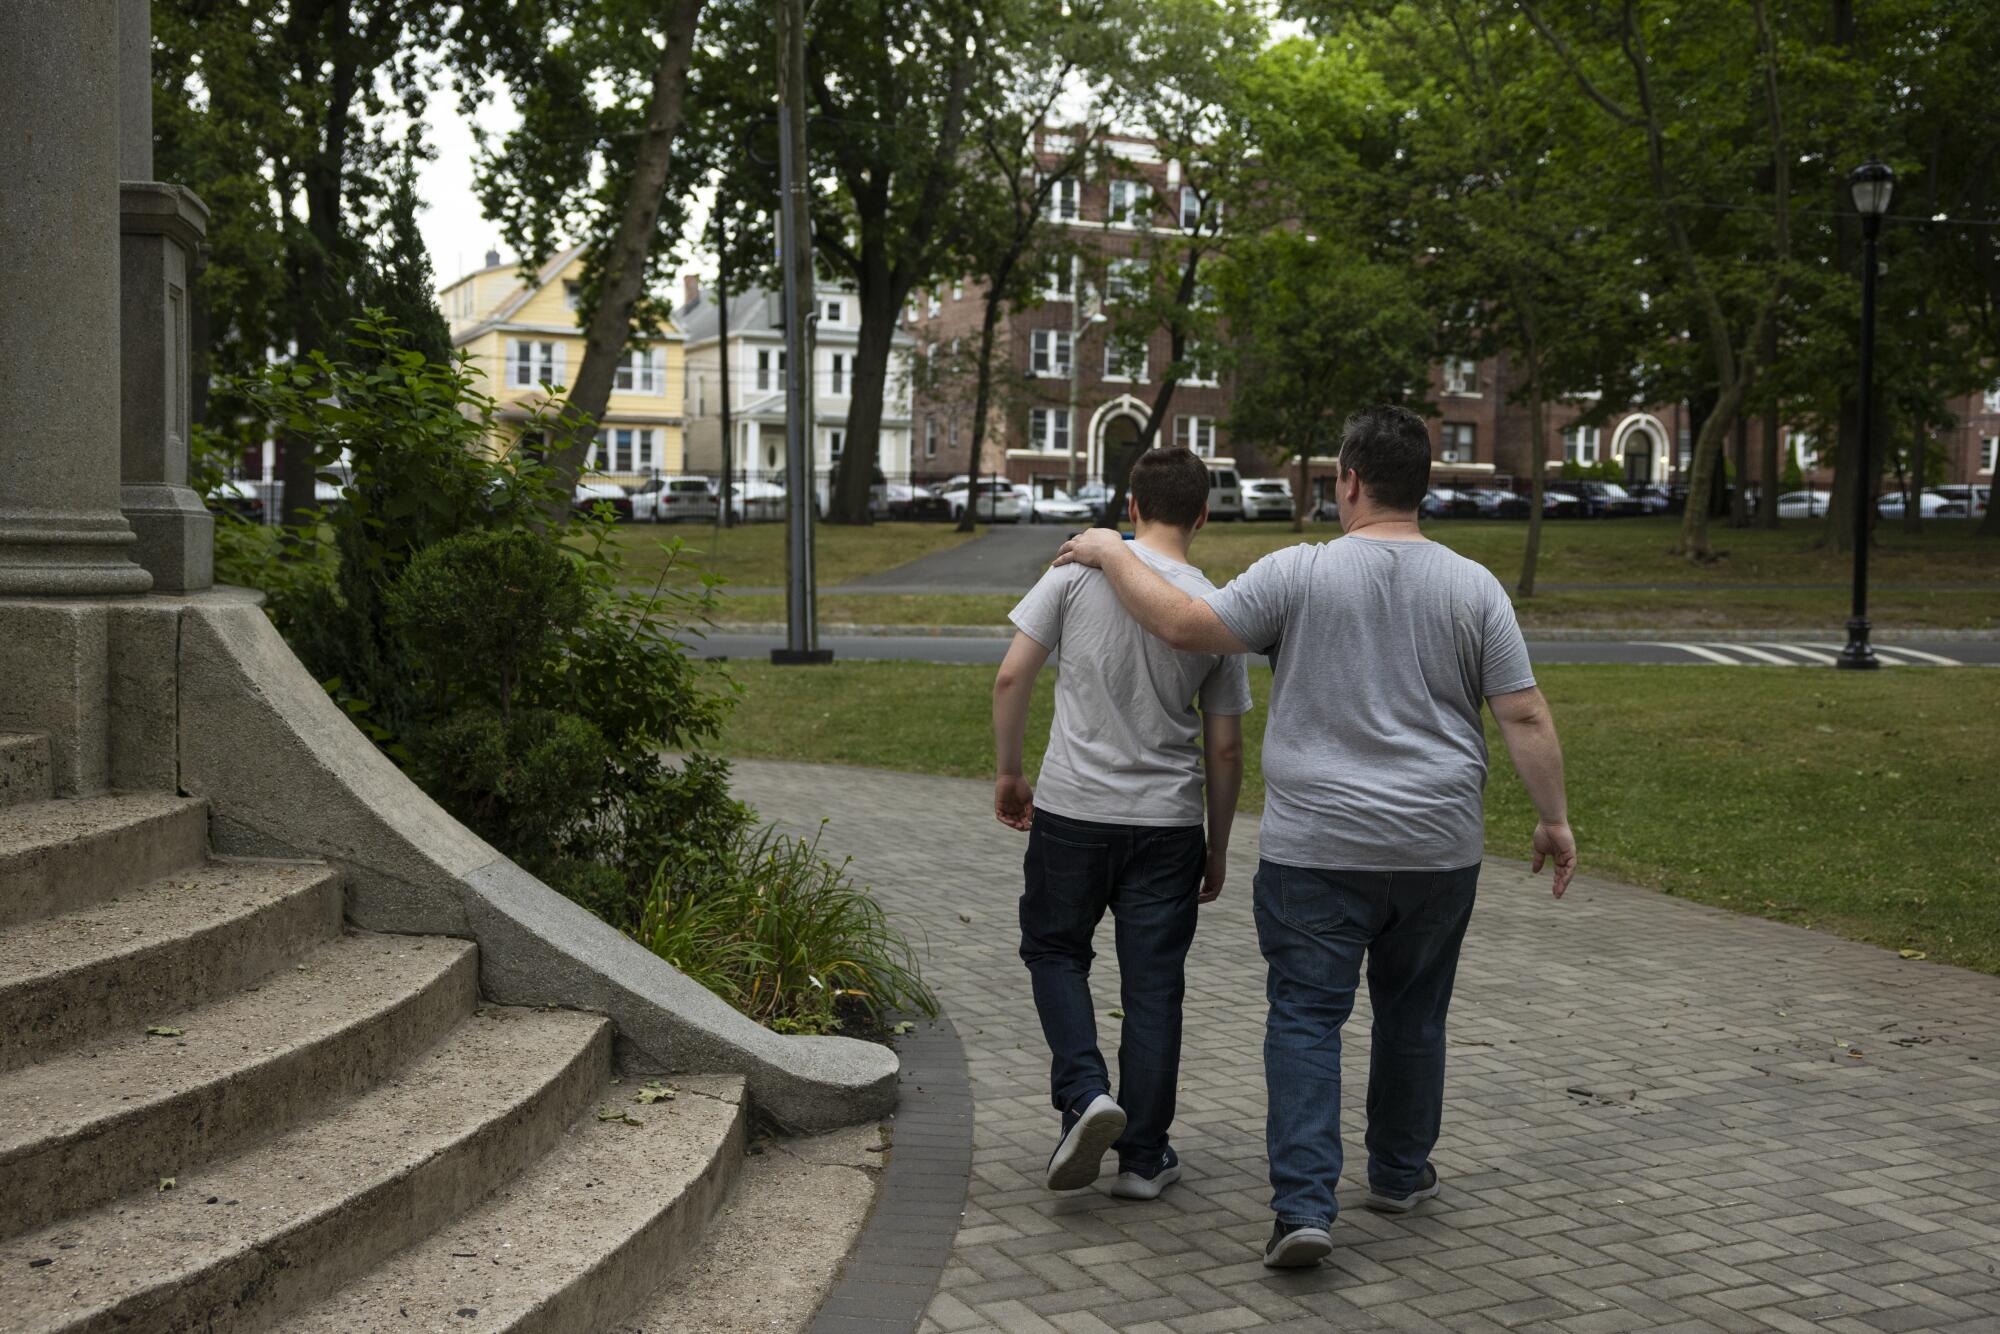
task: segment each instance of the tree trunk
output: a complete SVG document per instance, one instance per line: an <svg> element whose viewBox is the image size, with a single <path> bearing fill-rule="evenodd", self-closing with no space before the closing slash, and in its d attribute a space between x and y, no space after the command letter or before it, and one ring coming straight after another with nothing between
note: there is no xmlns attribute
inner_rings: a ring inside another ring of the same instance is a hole
<svg viewBox="0 0 2000 1334"><path fill-rule="evenodd" d="M1531 347L1528 352L1530 428L1530 507L1522 572L1516 588L1517 596L1524 599L1534 596L1544 515L1547 469L1546 411L1535 353Z"/></svg>
<svg viewBox="0 0 2000 1334"><path fill-rule="evenodd" d="M1777 502L1781 487L1782 468L1781 433L1778 407L1774 399L1764 412L1762 427L1760 480L1757 526L1773 530L1779 526Z"/></svg>
<svg viewBox="0 0 2000 1334"><path fill-rule="evenodd" d="M976 525L976 499L978 495L979 461L982 457L990 404L993 349L1004 302L1003 295L1014 265L1011 258L999 266L994 279L988 284L984 303L975 392L974 418L971 427L969 482L967 504L956 531L964 533L973 531ZM1078 350L1073 344L1070 349L1073 373ZM1072 449L1076 424L1073 419L1070 424Z"/></svg>
<svg viewBox="0 0 2000 1334"><path fill-rule="evenodd" d="M555 470L554 519L566 516L582 464L608 400L618 364L631 340L633 312L643 291L648 258L654 240L675 140L683 122L688 70L703 0L672 0L657 66L653 73L650 99L618 224L604 255L602 283L586 330L584 357L556 422L547 460Z"/></svg>
<svg viewBox="0 0 2000 1334"><path fill-rule="evenodd" d="M1829 521L1823 533L1822 544L1836 552L1850 552L1852 548L1854 502L1851 489L1856 483L1856 471L1859 448L1858 406L1850 387L1843 387L1839 401L1833 473L1828 502Z"/></svg>
<svg viewBox="0 0 2000 1334"><path fill-rule="evenodd" d="M733 526L732 499L735 481L734 464L734 422L731 396L729 327L730 271L728 242L720 222L720 201L718 201L718 273L717 292L718 314L718 353L721 445L720 458L721 473L717 523L724 530Z"/></svg>
<svg viewBox="0 0 2000 1334"><path fill-rule="evenodd" d="M865 525L871 522L870 493L879 458L880 430L885 411L889 360L897 327L897 316L907 295L887 279L874 285L863 285L860 300L862 318L858 333L842 461L836 472L827 509L828 523Z"/></svg>
<svg viewBox="0 0 2000 1334"><path fill-rule="evenodd" d="M1731 466L1734 474L1729 500L1729 527L1737 529L1748 527L1750 523L1750 513L1748 503L1748 420L1740 416L1734 422L1733 446Z"/></svg>
<svg viewBox="0 0 2000 1334"><path fill-rule="evenodd" d="M1921 499L1926 483L1928 445L1926 425L1920 418L1915 424L1911 441L1912 453L1905 477L1903 531L1913 536L1921 531Z"/></svg>

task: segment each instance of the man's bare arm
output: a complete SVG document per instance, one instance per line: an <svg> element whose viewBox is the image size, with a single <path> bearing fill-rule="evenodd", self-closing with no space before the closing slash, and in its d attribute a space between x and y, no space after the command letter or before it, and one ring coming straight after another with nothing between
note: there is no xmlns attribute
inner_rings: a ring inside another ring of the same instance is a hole
<svg viewBox="0 0 2000 1334"><path fill-rule="evenodd" d="M1540 820L1533 837L1533 870L1539 872L1547 859L1554 858L1554 897L1562 897L1576 869L1575 839L1568 826L1562 752L1550 709L1538 688L1531 688L1490 697L1488 701L1516 769L1528 791Z"/></svg>
<svg viewBox="0 0 2000 1334"><path fill-rule="evenodd" d="M995 818L1015 829L1026 830L1032 824L1033 792L1024 775L1023 751L1026 720L1036 679L1051 650L1025 633L1017 632L1001 665L993 686L993 723L996 751Z"/></svg>
<svg viewBox="0 0 2000 1334"><path fill-rule="evenodd" d="M1251 651L1225 626L1206 602L1193 598L1175 588L1130 551L1129 544L1111 529L1090 529L1065 543L1054 564L1078 563L1098 568L1106 576L1124 607L1142 627L1177 650L1240 655Z"/></svg>
<svg viewBox="0 0 2000 1334"><path fill-rule="evenodd" d="M1243 777L1242 720L1240 716L1203 714L1204 770L1207 813L1207 858L1204 882L1199 897L1202 903L1213 902L1221 893L1226 877L1227 853Z"/></svg>

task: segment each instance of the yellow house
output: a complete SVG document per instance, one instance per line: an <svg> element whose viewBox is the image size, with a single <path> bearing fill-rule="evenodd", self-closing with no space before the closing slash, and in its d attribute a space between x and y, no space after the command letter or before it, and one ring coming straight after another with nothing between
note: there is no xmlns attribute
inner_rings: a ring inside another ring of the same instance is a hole
<svg viewBox="0 0 2000 1334"><path fill-rule="evenodd" d="M497 250L487 252L485 266L441 289L440 302L455 346L469 353L482 390L501 403L500 418L512 428L502 447L511 448L548 394L547 386L567 386L581 364L586 342L577 311L583 251L579 246L554 256L524 285L516 264L502 262ZM683 470L683 338L671 325L660 334L629 346L619 366L587 467L611 481L633 486L653 477Z"/></svg>

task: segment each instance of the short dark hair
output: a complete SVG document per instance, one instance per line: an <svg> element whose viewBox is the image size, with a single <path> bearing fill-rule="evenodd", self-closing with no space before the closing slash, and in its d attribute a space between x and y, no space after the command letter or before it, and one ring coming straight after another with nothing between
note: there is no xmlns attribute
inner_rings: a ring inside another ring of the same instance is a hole
<svg viewBox="0 0 2000 1334"><path fill-rule="evenodd" d="M1387 510L1417 511L1429 487L1432 447L1429 429L1424 419L1406 408L1391 404L1381 404L1359 410L1346 419L1339 458L1339 473L1358 472L1369 500Z"/></svg>
<svg viewBox="0 0 2000 1334"><path fill-rule="evenodd" d="M1148 521L1168 524L1186 530L1195 529L1207 503L1210 487L1210 473L1205 463L1187 447L1151 449L1140 456L1130 470L1128 487L1142 517Z"/></svg>

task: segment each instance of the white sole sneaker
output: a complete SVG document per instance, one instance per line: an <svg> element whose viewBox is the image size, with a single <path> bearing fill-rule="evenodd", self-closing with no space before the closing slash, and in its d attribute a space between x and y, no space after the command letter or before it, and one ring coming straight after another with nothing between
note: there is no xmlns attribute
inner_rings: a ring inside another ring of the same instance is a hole
<svg viewBox="0 0 2000 1334"><path fill-rule="evenodd" d="M1306 1268L1318 1265L1333 1250L1329 1231L1315 1227L1306 1226L1294 1229L1266 1249L1262 1263L1269 1268Z"/></svg>
<svg viewBox="0 0 2000 1334"><path fill-rule="evenodd" d="M1100 1094L1091 1101L1057 1147L1049 1162L1045 1178L1047 1189L1059 1191L1080 1189L1094 1183L1100 1175L1103 1156L1124 1131L1127 1123L1126 1113L1108 1095Z"/></svg>
<svg viewBox="0 0 2000 1334"><path fill-rule="evenodd" d="M1437 1197L1441 1191L1441 1182L1433 1168L1430 1183L1407 1196L1399 1197L1383 1195L1371 1188L1364 1201L1365 1206L1374 1211L1390 1213L1407 1213L1423 1201Z"/></svg>
<svg viewBox="0 0 2000 1334"><path fill-rule="evenodd" d="M1133 1200L1156 1200L1166 1187L1179 1181L1182 1175L1181 1166L1177 1163L1162 1169L1156 1176L1149 1178L1133 1172L1120 1172L1113 1180L1108 1189L1110 1195Z"/></svg>

